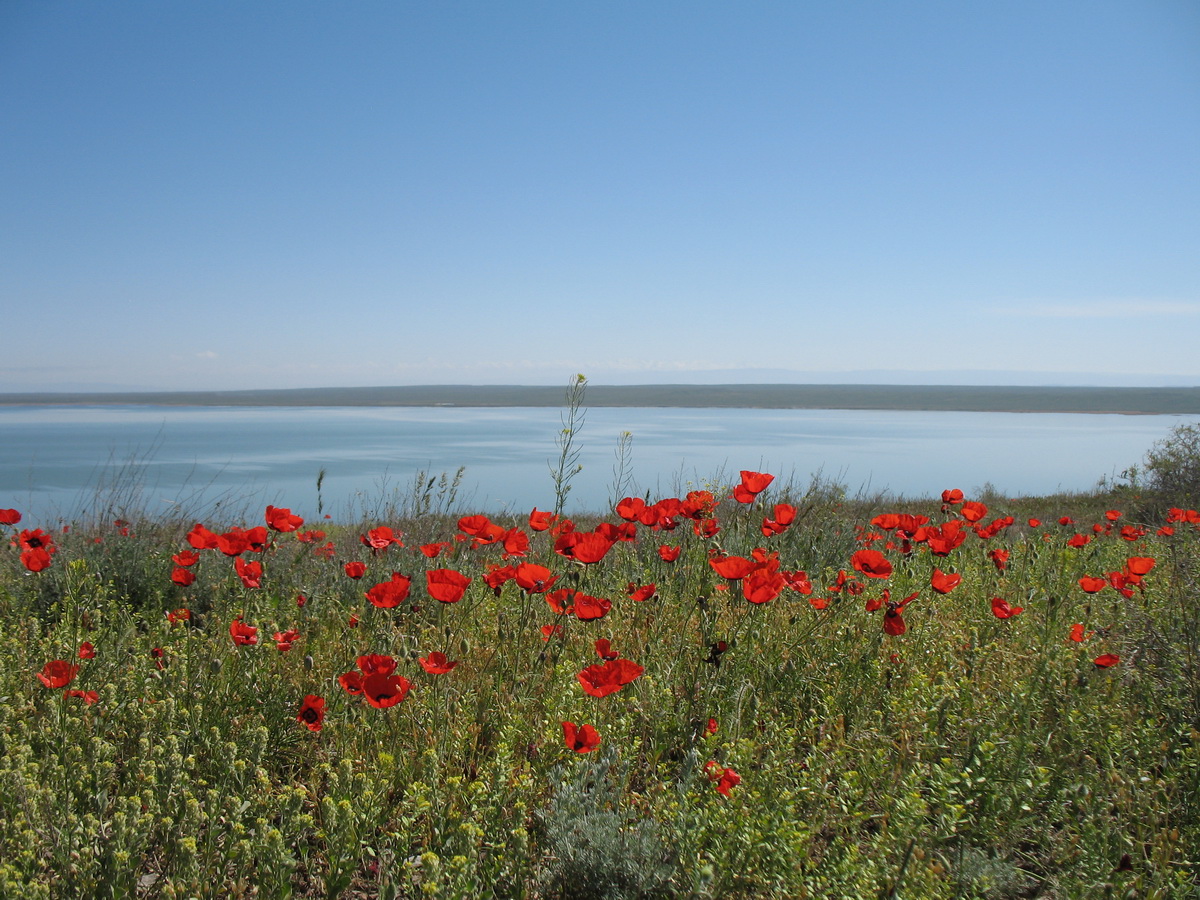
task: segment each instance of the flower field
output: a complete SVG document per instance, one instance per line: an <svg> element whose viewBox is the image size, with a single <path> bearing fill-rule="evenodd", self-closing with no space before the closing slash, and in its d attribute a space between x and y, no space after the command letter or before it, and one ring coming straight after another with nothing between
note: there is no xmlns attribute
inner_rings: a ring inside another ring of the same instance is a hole
<svg viewBox="0 0 1200 900"><path fill-rule="evenodd" d="M1200 896L1200 513L1186 508L1143 522L1121 493L1015 500L945 490L939 500L893 504L850 499L827 485L779 486L769 473L742 471L740 479L669 498L623 498L608 515L569 518L536 509L520 518L433 514L405 521L326 525L271 505L257 522L131 521L44 526L0 508L0 897L397 897L1178 898Z"/></svg>

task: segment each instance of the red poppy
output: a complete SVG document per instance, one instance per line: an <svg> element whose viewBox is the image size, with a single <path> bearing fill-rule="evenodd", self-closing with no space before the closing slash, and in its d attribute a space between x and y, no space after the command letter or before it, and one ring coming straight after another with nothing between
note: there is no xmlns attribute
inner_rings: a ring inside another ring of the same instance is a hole
<svg viewBox="0 0 1200 900"><path fill-rule="evenodd" d="M611 643L609 639L602 638L595 641L594 648L598 656L605 661L619 659L619 654L611 648Z"/></svg>
<svg viewBox="0 0 1200 900"><path fill-rule="evenodd" d="M14 525L20 522L22 517L21 513L15 509L0 509L0 524L5 525Z"/></svg>
<svg viewBox="0 0 1200 900"><path fill-rule="evenodd" d="M544 566L526 562L517 566L513 575L514 579L521 588L528 593L543 593L551 588L557 579L550 569Z"/></svg>
<svg viewBox="0 0 1200 900"><path fill-rule="evenodd" d="M549 641L552 637L562 635L564 631L563 626L559 625L545 625L540 628L544 641Z"/></svg>
<svg viewBox="0 0 1200 900"><path fill-rule="evenodd" d="M201 524L197 523L186 537L187 542L195 549L199 550L210 549L216 549L218 536Z"/></svg>
<svg viewBox="0 0 1200 900"><path fill-rule="evenodd" d="M290 629L282 632L274 632L273 637L277 645L277 649L281 652L286 652L290 650L292 645L300 636L300 632L294 629Z"/></svg>
<svg viewBox="0 0 1200 900"><path fill-rule="evenodd" d="M1085 629L1083 623L1076 623L1071 626L1069 638L1072 642L1081 643L1089 637L1094 634L1094 631L1085 633Z"/></svg>
<svg viewBox="0 0 1200 900"><path fill-rule="evenodd" d="M886 633L893 636L903 635L907 629L902 613L907 604L917 598L918 593L913 593L901 601L893 601L889 599L886 604L883 627Z"/></svg>
<svg viewBox="0 0 1200 900"><path fill-rule="evenodd" d="M925 542L929 547L932 554L936 556L946 556L954 549L961 545L966 538L966 532L962 531L962 521L956 519L943 523L938 529L930 528L924 529Z"/></svg>
<svg viewBox="0 0 1200 900"><path fill-rule="evenodd" d="M360 536L360 543L376 551L383 551L393 544L403 547L400 535L394 532L390 526L379 526Z"/></svg>
<svg viewBox="0 0 1200 900"><path fill-rule="evenodd" d="M257 644L257 628L244 623L240 614L230 623L229 632L231 637L235 645L253 645Z"/></svg>
<svg viewBox="0 0 1200 900"><path fill-rule="evenodd" d="M292 532L298 529L304 522L302 517L292 514L290 509L284 508L278 508L268 505L265 512L265 520L269 528L278 532Z"/></svg>
<svg viewBox="0 0 1200 900"><path fill-rule="evenodd" d="M1129 573L1140 576L1148 574L1153 569L1156 562L1154 558L1146 557L1131 557L1127 559L1126 568Z"/></svg>
<svg viewBox="0 0 1200 900"><path fill-rule="evenodd" d="M38 548L26 549L20 553L20 560L27 570L31 572L36 573L43 571L51 566L52 560L51 552L47 549L39 547Z"/></svg>
<svg viewBox="0 0 1200 900"><path fill-rule="evenodd" d="M709 564L717 574L724 578L735 580L740 580L748 575L757 568L757 564L741 556L714 556L709 559Z"/></svg>
<svg viewBox="0 0 1200 900"><path fill-rule="evenodd" d="M296 532L296 538L299 542L306 543L314 543L323 540L327 534L323 531L319 530L311 530L303 532Z"/></svg>
<svg viewBox="0 0 1200 900"><path fill-rule="evenodd" d="M419 547L420 552L428 558L436 558L445 550L447 550L453 546L451 542L435 542L437 543L424 544Z"/></svg>
<svg viewBox="0 0 1200 900"><path fill-rule="evenodd" d="M171 581L175 584L185 587L189 586L195 582L197 577L195 572L183 567L177 566L172 570Z"/></svg>
<svg viewBox="0 0 1200 900"><path fill-rule="evenodd" d="M342 688L348 693L355 695L361 695L363 690L363 677L359 672L351 671L339 676L338 681Z"/></svg>
<svg viewBox="0 0 1200 900"><path fill-rule="evenodd" d="M992 561L997 570L1002 571L1006 569L1007 563L1010 557L1010 552L1004 549L996 548L989 551L988 556Z"/></svg>
<svg viewBox="0 0 1200 900"><path fill-rule="evenodd" d="M753 604L762 604L775 599L788 584L780 572L762 568L754 571L742 580L742 589L744 598Z"/></svg>
<svg viewBox="0 0 1200 900"><path fill-rule="evenodd" d="M663 561L668 562L674 562L680 555L682 548L681 546L674 546L662 545L657 548L658 554Z"/></svg>
<svg viewBox="0 0 1200 900"><path fill-rule="evenodd" d="M390 581L379 583L366 592L364 596L377 608L394 608L400 605L408 596L411 583L411 579L395 571Z"/></svg>
<svg viewBox="0 0 1200 900"><path fill-rule="evenodd" d="M868 577L883 579L888 578L892 573L893 569L892 565L880 551L872 549L863 549L855 552L852 556L851 560L853 568Z"/></svg>
<svg viewBox="0 0 1200 900"><path fill-rule="evenodd" d="M1109 583L1105 578L1092 576L1083 576L1077 581L1084 592L1090 594L1099 592Z"/></svg>
<svg viewBox="0 0 1200 900"><path fill-rule="evenodd" d="M372 674L365 677L362 682L363 696L368 703L376 708L385 709L395 706L404 700L411 687L411 683L403 676L395 675Z"/></svg>
<svg viewBox="0 0 1200 900"><path fill-rule="evenodd" d="M310 694L305 696L298 713L296 719L311 731L316 732L321 731L325 712L325 701L322 697Z"/></svg>
<svg viewBox="0 0 1200 900"><path fill-rule="evenodd" d="M199 553L194 550L189 550L178 553L172 556L172 560L177 566L184 567L189 567L195 565L199 560Z"/></svg>
<svg viewBox="0 0 1200 900"><path fill-rule="evenodd" d="M961 514L965 520L971 523L975 523L979 521L986 515L988 508L985 504L975 501L967 501L962 504Z"/></svg>
<svg viewBox="0 0 1200 900"><path fill-rule="evenodd" d="M1108 653L1097 657L1093 661L1096 666L1105 668L1117 665L1120 661L1120 657L1116 654Z"/></svg>
<svg viewBox="0 0 1200 900"><path fill-rule="evenodd" d="M743 470L739 472L741 479L741 487L747 492L753 495L757 495L767 488L774 479L774 475Z"/></svg>
<svg viewBox="0 0 1200 900"><path fill-rule="evenodd" d="M652 583L643 586L639 586L631 582L627 587L628 594L633 601L638 602L643 602L655 596L656 590L656 584Z"/></svg>
<svg viewBox="0 0 1200 900"><path fill-rule="evenodd" d="M180 608L173 611L167 612L166 617L170 625L178 624L190 620L191 616L190 610L186 608Z"/></svg>
<svg viewBox="0 0 1200 900"><path fill-rule="evenodd" d="M1117 510L1109 510L1105 512L1105 517L1108 521L1113 522L1117 521L1121 517L1122 513Z"/></svg>
<svg viewBox="0 0 1200 900"><path fill-rule="evenodd" d="M261 587L263 571L262 564L257 560L247 563L241 557L237 557L234 562L236 571L244 586L251 589Z"/></svg>
<svg viewBox="0 0 1200 900"><path fill-rule="evenodd" d="M717 792L729 798L732 788L741 783L741 777L731 768L723 768L714 761L710 761L705 766L705 771L710 781L714 782Z"/></svg>
<svg viewBox="0 0 1200 900"><path fill-rule="evenodd" d="M529 536L518 528L513 528L505 532L503 539L504 553L502 558L523 557L528 553L530 545Z"/></svg>
<svg viewBox="0 0 1200 900"><path fill-rule="evenodd" d="M548 530L554 523L556 517L551 511L540 511L535 508L531 511L529 518L528 523L531 530L539 532Z"/></svg>
<svg viewBox="0 0 1200 900"><path fill-rule="evenodd" d="M251 550L252 536L251 532L244 530L239 527L234 527L230 531L216 536L215 549L219 550L223 555L234 557Z"/></svg>
<svg viewBox="0 0 1200 900"><path fill-rule="evenodd" d="M64 688L74 680L80 668L78 664L72 664L65 660L51 660L45 664L42 671L36 674L45 687L55 689Z"/></svg>
<svg viewBox="0 0 1200 900"><path fill-rule="evenodd" d="M94 646L89 642L83 641L80 646L77 654L79 659L93 659L96 655Z"/></svg>
<svg viewBox="0 0 1200 900"><path fill-rule="evenodd" d="M1000 619L1006 619L1014 617L1018 615L1024 610L1022 606L1013 607L1005 600L999 597L993 597L991 600L991 609L994 616Z"/></svg>
<svg viewBox="0 0 1200 900"><path fill-rule="evenodd" d="M396 671L397 665L396 659L390 655L378 654L365 654L357 658L357 663L364 676L379 674L384 675L391 675Z"/></svg>
<svg viewBox="0 0 1200 900"><path fill-rule="evenodd" d="M962 575L955 573L945 573L935 567L931 576L931 586L937 593L945 595L949 593L960 584L962 580Z"/></svg>
<svg viewBox="0 0 1200 900"><path fill-rule="evenodd" d="M578 592L574 594L573 607L574 614L580 621L587 621L601 618L607 614L611 608L611 602L605 598L595 597Z"/></svg>
<svg viewBox="0 0 1200 900"><path fill-rule="evenodd" d="M366 564L361 561L352 561L346 563L343 568L345 573L349 578L357 580L365 575L367 568Z"/></svg>
<svg viewBox="0 0 1200 900"><path fill-rule="evenodd" d="M958 489L948 489L943 491L941 496L943 504L954 505L963 501L964 495L962 490Z"/></svg>
<svg viewBox="0 0 1200 900"><path fill-rule="evenodd" d="M1092 537L1077 533L1067 541L1067 546L1077 549L1081 548L1089 543Z"/></svg>
<svg viewBox="0 0 1200 900"><path fill-rule="evenodd" d="M577 679L586 693L596 697L603 697L615 692L633 681L644 672L644 668L627 659L617 659L587 667L577 675Z"/></svg>
<svg viewBox="0 0 1200 900"><path fill-rule="evenodd" d="M705 736L711 736L716 734L719 728L718 719L710 717L707 721L704 733Z"/></svg>
<svg viewBox="0 0 1200 900"><path fill-rule="evenodd" d="M437 651L433 651L426 657L419 657L418 661L427 673L436 675L448 673L458 665L458 661L450 661L443 652Z"/></svg>
<svg viewBox="0 0 1200 900"><path fill-rule="evenodd" d="M68 689L64 691L64 697L82 699L86 705L93 705L98 702L99 696L98 691L92 690Z"/></svg>
<svg viewBox="0 0 1200 900"><path fill-rule="evenodd" d="M563 721L562 725L565 746L570 750L577 753L586 753L594 750L600 745L600 737L592 725L584 724L578 727L569 721Z"/></svg>
<svg viewBox="0 0 1200 900"><path fill-rule="evenodd" d="M427 588L431 597L443 603L454 603L461 600L472 579L455 570L449 569L437 569L426 571Z"/></svg>
<svg viewBox="0 0 1200 900"><path fill-rule="evenodd" d="M1029 527L1034 528L1040 527L1042 523L1039 519L1035 518L1029 518L1028 523Z"/></svg>
<svg viewBox="0 0 1200 900"><path fill-rule="evenodd" d="M554 547L555 551L582 564L593 564L602 560L614 544L614 540L600 533L594 532L573 532L564 535L557 540Z"/></svg>

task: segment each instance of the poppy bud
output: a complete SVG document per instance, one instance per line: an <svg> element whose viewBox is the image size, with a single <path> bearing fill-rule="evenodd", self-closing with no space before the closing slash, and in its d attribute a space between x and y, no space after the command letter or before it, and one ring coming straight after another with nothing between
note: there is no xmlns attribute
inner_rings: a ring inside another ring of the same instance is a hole
<svg viewBox="0 0 1200 900"><path fill-rule="evenodd" d="M470 653L471 648L471 644L468 638L463 637L459 644L460 655L466 655Z"/></svg>
<svg viewBox="0 0 1200 900"><path fill-rule="evenodd" d="M215 658L210 661L210 671L214 674L219 674L222 667L222 660L218 658Z"/></svg>
<svg viewBox="0 0 1200 900"><path fill-rule="evenodd" d="M304 658L304 666L306 670L312 670L314 666L314 661L312 655L306 655Z"/></svg>

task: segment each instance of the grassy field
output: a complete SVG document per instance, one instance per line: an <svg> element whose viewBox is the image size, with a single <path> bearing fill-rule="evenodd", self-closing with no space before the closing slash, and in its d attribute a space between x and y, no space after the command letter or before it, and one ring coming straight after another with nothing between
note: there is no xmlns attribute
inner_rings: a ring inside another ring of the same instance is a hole
<svg viewBox="0 0 1200 900"><path fill-rule="evenodd" d="M0 897L444 897L1179 898L1200 896L1200 518L1192 511L1140 522L1128 491L1036 499L958 498L889 507L847 498L836 485L782 486L747 472L739 485L706 485L687 497L627 501L607 515L491 521L469 512L327 528L270 508L260 522L99 522L48 535L3 509L0 561Z"/></svg>

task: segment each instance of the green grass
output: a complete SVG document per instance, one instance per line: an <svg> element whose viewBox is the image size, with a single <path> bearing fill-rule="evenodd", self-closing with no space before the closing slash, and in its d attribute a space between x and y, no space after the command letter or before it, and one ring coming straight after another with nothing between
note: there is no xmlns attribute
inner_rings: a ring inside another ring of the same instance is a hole
<svg viewBox="0 0 1200 900"><path fill-rule="evenodd" d="M556 617L543 597L506 582L496 593L482 579L504 548L456 539L457 516L432 512L417 518L335 528L318 544L277 533L262 554L262 587L246 588L220 551L201 550L194 585L174 585L170 575L192 523L146 521L59 533L52 566L30 574L12 545L0 549L0 897L394 897L1179 898L1200 896L1200 534L1184 522L1169 537L1125 514L1107 534L1106 509L1133 507L1122 493L1011 500L988 496L985 522L1010 513L1017 523L987 541L974 534L944 558L920 542L883 551L895 568L886 580L860 576L850 564L880 512L924 513L937 524L960 515L929 501L886 507L816 483L808 491L769 488L750 505L721 500L715 537L700 538L686 518L671 532L643 526L591 566L555 553L551 532L531 533L527 561L549 566L563 585L613 602L604 618ZM756 546L777 553L782 570L805 570L814 593L786 589L767 604L751 604L708 563L711 552L748 557ZM395 708L375 709L337 683L366 653L390 654L413 689ZM583 692L576 674L596 663L599 637L646 671L619 691L598 699ZM1111 587L1086 595L1077 579L1121 570L1132 556L1155 558L1155 566L1128 598ZM55 658L81 665L71 688L99 692L94 706L43 685L35 676ZM425 570L450 567L475 579L457 604L427 597ZM363 592L396 571L413 579L409 599L391 610L372 607ZM887 587L894 601L920 591L903 612L907 633L886 635L882 610L865 609ZM577 755L564 745L562 722L592 723L602 738L596 751ZM373 554L358 537L380 523L404 532L404 546ZM759 529L776 502L797 507L796 524L773 538ZM306 694L326 699L323 729L313 733L296 720ZM417 659L439 650L460 664L448 675L427 675ZM256 646L235 646L228 628L237 615L259 629ZM943 597L928 587L933 568L962 575L962 584ZM705 773L710 761L742 778L725 797ZM628 584L656 583L657 597L637 604L627 597ZM1025 611L1004 621L990 612L996 595ZM451 554L428 560L418 546L448 540ZM281 653L270 635L293 627L301 636ZM841 569L864 587L832 592ZM994 547L1011 551L1003 572L987 556ZM351 559L368 564L358 582L342 570ZM1075 622L1094 633L1081 644L1067 639ZM660 543L683 548L674 563L659 557ZM191 621L171 625L165 613L187 607ZM1145 536L1122 538L1124 524L1143 524ZM76 659L81 641L95 645L95 659ZM1109 669L1092 662L1106 652L1121 658ZM1102 528L1078 550L1066 540ZM594 527L601 517L577 517L578 531ZM564 626L547 642L541 626Z"/></svg>

